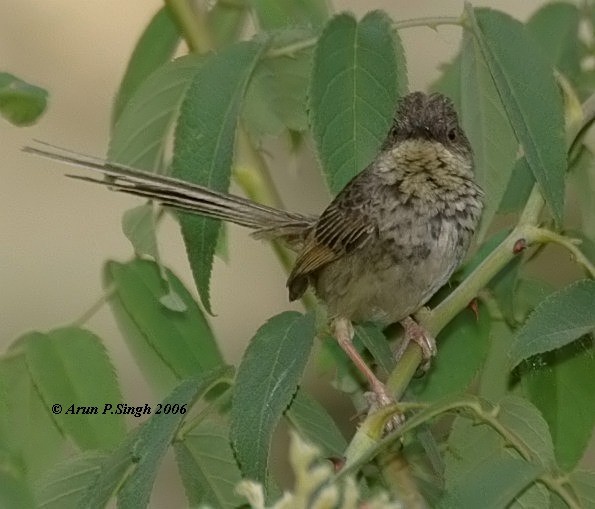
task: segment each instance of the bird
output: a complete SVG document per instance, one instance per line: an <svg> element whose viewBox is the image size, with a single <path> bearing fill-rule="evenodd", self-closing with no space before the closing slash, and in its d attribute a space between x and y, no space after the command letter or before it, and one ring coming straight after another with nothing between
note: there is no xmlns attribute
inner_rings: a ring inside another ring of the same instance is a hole
<svg viewBox="0 0 595 509"><path fill-rule="evenodd" d="M280 239L296 252L295 262L287 280L289 300L299 300L310 286L326 308L332 332L341 347L366 378L378 407L394 402L387 390L353 345L354 323L375 322L385 326L399 321L405 330L405 342L414 341L419 344L426 361L436 354L435 339L411 317L447 282L466 254L480 219L483 206L483 192L475 178L473 152L451 99L442 94L416 91L399 98L388 133L373 160L346 184L319 216L291 212L260 204L242 197L209 189L203 186L107 161L31 146L24 147L24 151L96 172L94 176L77 174L68 176L106 186L113 190L153 200L168 208L230 222L252 229L255 238Z"/></svg>

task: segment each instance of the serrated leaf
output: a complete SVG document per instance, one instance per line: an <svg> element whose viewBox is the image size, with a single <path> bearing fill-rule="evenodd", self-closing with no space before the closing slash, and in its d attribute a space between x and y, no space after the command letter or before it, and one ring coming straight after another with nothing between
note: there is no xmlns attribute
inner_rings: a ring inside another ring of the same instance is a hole
<svg viewBox="0 0 595 509"><path fill-rule="evenodd" d="M67 507L91 508L86 497L89 487L95 484L100 475L102 463L108 455L92 451L69 459L55 466L49 471L36 488L36 498L38 502L38 507L45 509L59 509Z"/></svg>
<svg viewBox="0 0 595 509"><path fill-rule="evenodd" d="M194 76L201 67L204 58L197 55L188 55L166 63L147 76L135 87L134 94L129 97L112 130L108 152L108 160L150 171L162 170L163 155L169 140L169 136L186 92Z"/></svg>
<svg viewBox="0 0 595 509"><path fill-rule="evenodd" d="M225 192L229 186L236 130L242 100L250 77L264 47L261 43L253 42L238 43L206 58L202 67L195 75L187 91L176 127L172 171L175 177ZM209 288L212 263L220 225L218 221L181 213L179 218L191 268L202 302L206 310L211 313Z"/></svg>
<svg viewBox="0 0 595 509"><path fill-rule="evenodd" d="M133 457L133 446L137 439L139 432L139 428L136 428L122 441L116 449L111 452L98 462L99 472L94 481L86 485L86 492L82 499L86 505L81 504L81 507L92 509L99 507L105 507L109 500L113 498L120 487L124 479L134 466L136 458Z"/></svg>
<svg viewBox="0 0 595 509"><path fill-rule="evenodd" d="M8 73L0 72L0 115L15 126L27 126L36 122L46 109L48 92L43 89L27 83Z"/></svg>
<svg viewBox="0 0 595 509"><path fill-rule="evenodd" d="M183 413L153 414L138 432L138 438L134 443L132 452L135 459L136 465L134 469L123 485L118 495L118 509L137 509L147 507L153 484L161 459L174 438L178 428L184 417ZM217 368L201 375L184 381L172 391L170 395L163 401L163 406L168 404L191 407L196 400L224 378L229 377L231 372L228 368Z"/></svg>
<svg viewBox="0 0 595 509"><path fill-rule="evenodd" d="M56 462L65 439L57 427L51 416L49 408L41 398L28 371L23 352L15 353L21 349L18 344L9 350L9 354L0 360L0 449L8 452L15 457L20 458L27 467L29 479L37 479L40 473Z"/></svg>
<svg viewBox="0 0 595 509"><path fill-rule="evenodd" d="M92 509L105 507L121 485L124 478L134 465L134 459L132 454L133 446L137 439L138 428L131 432L111 453L100 453L92 451L73 456L55 466L35 485L35 492L39 507L60 509L64 507L75 507L79 509Z"/></svg>
<svg viewBox="0 0 595 509"><path fill-rule="evenodd" d="M517 138L521 144L528 163L542 191L554 218L559 225L562 221L564 198L564 176L566 168L566 150L562 98L556 86L551 67L533 40L527 33L522 24L504 13L484 8L474 9L467 5L465 12L467 21L476 38Z"/></svg>
<svg viewBox="0 0 595 509"><path fill-rule="evenodd" d="M461 120L474 152L475 170L477 181L485 192L484 205L480 226L477 236L481 239L490 225L499 205L511 175L518 150L518 143L507 116L476 37L466 30L463 35L463 44L461 60L461 78L460 82L461 92Z"/></svg>
<svg viewBox="0 0 595 509"><path fill-rule="evenodd" d="M526 24L527 30L541 48L549 62L572 80L580 73L580 62L582 55L579 37L579 25L581 14L577 6L564 2L554 2L543 6L533 14Z"/></svg>
<svg viewBox="0 0 595 509"><path fill-rule="evenodd" d="M129 347L132 351L143 373L159 392L168 391L181 379L200 374L223 364L223 360L210 327L198 305L182 283L171 271L167 271L167 278L175 292L183 301L186 308L185 312L175 312L165 308L160 301L163 295L164 282L156 264L150 261L137 259L125 264L110 261L104 267L104 281L107 288L114 287L110 303Z"/></svg>
<svg viewBox="0 0 595 509"><path fill-rule="evenodd" d="M67 327L53 330L45 334L33 331L22 338L25 350L27 367L48 409L61 404L61 411L54 413L54 418L59 427L82 449L108 450L120 441L126 432L123 416L109 413L103 413L106 403L117 404L122 398L113 367L99 338L89 331L75 327Z"/></svg>
<svg viewBox="0 0 595 509"><path fill-rule="evenodd" d="M318 446L325 455L330 456L342 457L346 449L347 443L333 419L322 406L313 398L306 393L303 389L299 389L286 412L285 415L289 421L297 430L304 439Z"/></svg>
<svg viewBox="0 0 595 509"><path fill-rule="evenodd" d="M489 335L492 321L487 310L484 306L479 306L477 318L471 310L465 310L457 315L440 333L437 339L440 353L433 362L432 369L421 379L412 379L408 389L420 401L436 401L446 396L466 391L471 382L483 364L489 348Z"/></svg>
<svg viewBox="0 0 595 509"><path fill-rule="evenodd" d="M391 19L379 10L366 15L359 23L350 15L342 14L334 17L326 26L316 45L309 94L309 118L325 177L332 192L336 193L353 177L367 166L373 159L387 135L395 108L398 93L401 89L399 82L405 74L405 69L397 69L397 58Z"/></svg>
<svg viewBox="0 0 595 509"><path fill-rule="evenodd" d="M202 63L202 57L190 55L165 64L152 73L141 83L135 89L119 116L117 123L112 129L107 159L126 165L153 171L163 171L163 157L172 127L187 88L192 78ZM161 265L156 233L156 227L152 205L144 205L125 212L122 221L123 231L132 244L137 254L148 254L158 263L167 287L165 295L161 299L162 304L173 310L183 310L182 299L176 295L165 275L165 268Z"/></svg>
<svg viewBox="0 0 595 509"><path fill-rule="evenodd" d="M117 93L112 112L112 126L117 123L128 102L146 78L154 71L173 56L174 52L180 41L180 32L167 6L159 10L152 19L139 39L128 63L126 71Z"/></svg>
<svg viewBox="0 0 595 509"><path fill-rule="evenodd" d="M514 367L530 356L559 348L594 330L595 326L595 280L580 280L550 295L538 305L522 327L517 332L509 353L510 365Z"/></svg>
<svg viewBox="0 0 595 509"><path fill-rule="evenodd" d="M185 435L183 440L174 444L177 464L184 484L187 497L191 506L209 505L213 507L225 509L239 507L242 503L242 499L235 491L235 487L242 479L229 442L229 424L221 417L210 417L201 422Z"/></svg>
<svg viewBox="0 0 595 509"><path fill-rule="evenodd" d="M548 425L536 407L526 400L515 396L510 395L501 400L499 404L498 421L504 425L508 431L513 433L526 447L531 453L533 461L548 469L552 469L555 465L554 448Z"/></svg>
<svg viewBox="0 0 595 509"><path fill-rule="evenodd" d="M595 365L592 340L585 339L539 357L535 361L522 366L522 385L527 395L542 413L550 428L558 463L565 471L571 470L582 457L591 437L595 420L595 402L592 396L595 391L595 381L593 375Z"/></svg>
<svg viewBox="0 0 595 509"><path fill-rule="evenodd" d="M277 0L250 0L250 6L255 12L259 27L262 31L280 29L297 26L312 27L320 27L325 23L329 16L329 12L328 5L326 0L285 0L281 2Z"/></svg>
<svg viewBox="0 0 595 509"><path fill-rule="evenodd" d="M231 416L231 440L243 476L264 484L267 480L268 453L273 432L280 418L292 399L306 364L315 333L314 316L293 312L284 312L272 318L257 331L246 351L239 366L233 393Z"/></svg>

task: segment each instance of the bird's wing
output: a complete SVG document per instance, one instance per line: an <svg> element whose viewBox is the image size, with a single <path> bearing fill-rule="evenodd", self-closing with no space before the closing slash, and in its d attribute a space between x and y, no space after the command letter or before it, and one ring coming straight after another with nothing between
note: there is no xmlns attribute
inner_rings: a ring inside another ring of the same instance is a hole
<svg viewBox="0 0 595 509"><path fill-rule="evenodd" d="M322 214L306 240L302 249L296 261L287 283L290 293L290 299L294 300L302 296L308 285L308 275L316 271L331 262L364 245L371 236L375 230L375 225L364 211L362 207L356 208L344 205L344 202L339 195Z"/></svg>

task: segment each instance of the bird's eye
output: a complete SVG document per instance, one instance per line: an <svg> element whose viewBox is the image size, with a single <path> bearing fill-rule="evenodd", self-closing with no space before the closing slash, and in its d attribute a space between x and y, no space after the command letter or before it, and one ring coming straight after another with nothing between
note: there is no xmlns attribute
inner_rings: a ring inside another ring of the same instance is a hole
<svg viewBox="0 0 595 509"><path fill-rule="evenodd" d="M447 135L448 139L451 141L455 141L457 138L457 133L455 129L453 128L452 128L448 130Z"/></svg>

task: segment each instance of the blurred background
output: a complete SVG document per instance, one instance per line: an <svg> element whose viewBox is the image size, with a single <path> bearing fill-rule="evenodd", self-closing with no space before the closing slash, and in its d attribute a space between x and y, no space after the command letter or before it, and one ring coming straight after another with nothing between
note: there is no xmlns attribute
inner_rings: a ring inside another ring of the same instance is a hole
<svg viewBox="0 0 595 509"><path fill-rule="evenodd" d="M48 90L50 95L48 110L36 126L18 129L0 119L0 169L3 178L0 187L0 345L3 351L16 337L29 330L45 330L73 322L101 297L100 270L106 259L127 260L133 252L120 227L121 213L139 201L61 177L67 168L20 153L20 148L35 138L91 155L105 156L112 102L137 37L162 3L157 0L109 0L76 2L72 0L0 0L0 69ZM228 361L236 365L249 338L267 318L288 308L284 274L268 245L253 241L243 229L231 227L229 241L230 262L215 261L211 300L216 315L210 319ZM313 157L288 157L284 142L273 145L266 157L287 207L306 212L319 212L329 199ZM442 27L435 31L428 28L414 28L401 31L408 61L410 88L424 90L437 76L437 67L451 58L458 48L461 34L458 27ZM123 342L107 307L103 307L87 325L106 341L124 390L124 401L134 405L154 402ZM451 0L412 2L408 0L334 1L335 11L349 10L360 16L371 9L384 9L396 20L427 16L457 16L463 11L463 0ZM193 283L176 223L168 219L160 229L163 260L193 289ZM473 2L503 10L523 21L545 1L494 0ZM180 499L172 499L167 490L152 499L152 507L185 505L180 486ZM168 473L159 481L167 485Z"/></svg>

